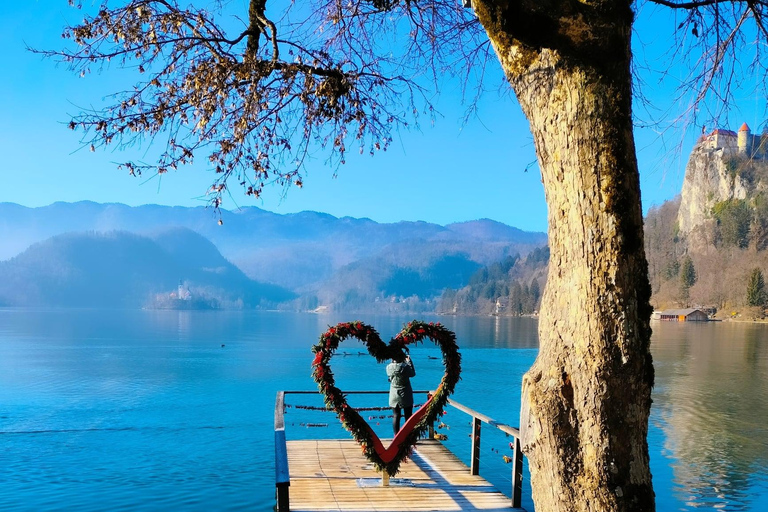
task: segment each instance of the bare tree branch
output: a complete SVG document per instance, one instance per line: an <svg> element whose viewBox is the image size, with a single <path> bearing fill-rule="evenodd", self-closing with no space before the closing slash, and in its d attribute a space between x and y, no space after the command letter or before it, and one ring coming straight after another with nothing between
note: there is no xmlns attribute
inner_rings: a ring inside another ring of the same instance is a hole
<svg viewBox="0 0 768 512"><path fill-rule="evenodd" d="M695 9L701 7L725 3L734 3L734 0L702 0L690 2L676 2L669 0L648 0L650 2L674 9Z"/></svg>
<svg viewBox="0 0 768 512"><path fill-rule="evenodd" d="M314 147L330 150L328 162L334 170L344 163L349 144L357 144L361 153L387 149L396 130L418 122L419 112L434 112L423 78L428 72L436 85L444 74L455 76L484 64L489 50L481 28L471 13L449 0L428 3L319 0L310 11L290 6L278 21L266 17L266 0L250 0L247 25L230 37L219 22L223 8L181 7L177 0L131 0L116 8L105 5L78 25L67 28L62 35L75 44L71 49L37 52L64 62L81 75L104 71L111 62L137 71L140 80L110 97L104 107L82 110L68 125L84 132L84 143L94 149L114 144L121 148L151 140L164 133L168 140L155 163L124 162L120 165L132 174L162 174L203 159L218 174L211 189L211 204L218 206L232 179L245 190L246 194L258 197L268 183L301 185ZM398 51L394 40L406 40L405 48ZM393 51L381 52L389 42ZM300 16L294 22L291 12Z"/></svg>

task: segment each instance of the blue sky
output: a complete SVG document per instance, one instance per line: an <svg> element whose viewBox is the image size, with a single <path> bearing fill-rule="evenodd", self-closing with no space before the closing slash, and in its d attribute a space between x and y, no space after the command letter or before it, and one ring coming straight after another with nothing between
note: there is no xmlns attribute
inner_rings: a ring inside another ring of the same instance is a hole
<svg viewBox="0 0 768 512"><path fill-rule="evenodd" d="M420 131L401 132L387 153L349 157L335 179L321 157L313 162L302 189L292 188L284 198L282 189L269 189L262 200L254 201L233 188L232 198L225 198L224 208L251 205L282 213L313 209L339 216L368 217L381 222L421 220L442 224L488 217L527 230L546 231L546 205L537 167L523 171L536 158L528 125L512 95L487 94L482 100L478 117L462 125L463 106L457 92L443 91L436 106L442 115L434 126L422 126ZM206 205L203 194L211 182L211 172L201 165L169 173L160 180L130 177L113 163L126 159L125 155L80 149L79 136L64 125L80 106L95 104L118 83L119 72L77 78L60 65L25 50L25 45L41 48L60 48L62 27L68 22L76 22L82 14L67 6L67 0L29 0L4 3L0 10L0 36L4 50L0 55L0 67L6 71L0 85L0 150L2 154L0 200L38 207L57 201L119 202L134 205L149 203L190 206ZM686 158L700 127L683 131L671 121L686 108L684 103L674 103L674 78L659 85L657 76L645 74L645 92L665 130L636 129L644 212L680 192ZM643 8L637 24L640 42L645 43L643 58L652 67L665 68L674 18ZM736 123L758 123L756 101L748 99L732 116ZM636 108L639 121L649 121L648 114Z"/></svg>

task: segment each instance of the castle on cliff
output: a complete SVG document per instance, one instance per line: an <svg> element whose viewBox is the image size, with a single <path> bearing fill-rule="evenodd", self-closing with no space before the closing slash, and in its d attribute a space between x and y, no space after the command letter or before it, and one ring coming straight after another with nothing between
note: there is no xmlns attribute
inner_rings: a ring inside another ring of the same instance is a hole
<svg viewBox="0 0 768 512"><path fill-rule="evenodd" d="M700 141L709 149L716 150L724 149L724 153L730 153L735 152L746 156L750 158L756 158L763 159L768 158L768 133L758 134L752 134L750 129L745 122L741 127L738 132L722 129L716 129L708 135L703 135Z"/></svg>

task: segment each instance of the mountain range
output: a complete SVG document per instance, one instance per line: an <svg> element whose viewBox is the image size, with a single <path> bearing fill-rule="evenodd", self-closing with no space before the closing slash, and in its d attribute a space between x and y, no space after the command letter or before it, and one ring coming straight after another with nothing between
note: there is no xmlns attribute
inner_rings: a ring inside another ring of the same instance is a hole
<svg viewBox="0 0 768 512"><path fill-rule="evenodd" d="M182 280L216 298L218 304L243 304L308 309L319 307L381 310L383 303L396 310L419 303L418 309L431 309L445 287L462 287L478 268L514 255L524 255L546 243L546 234L526 232L486 219L442 226L424 222L378 223L370 219L340 218L314 211L282 215L251 207L233 211L151 205L132 207L120 204L78 203L55 203L46 207L30 208L11 203L0 203L0 261L0 278L8 283L1 288L0 302L10 305L61 304L65 296L53 288L74 290L87 279L96 279L112 289L103 296L96 292L96 280L81 290L79 299L67 299L65 305L110 304L121 306L145 304L149 295L168 292Z"/></svg>
<svg viewBox="0 0 768 512"><path fill-rule="evenodd" d="M273 305L295 298L295 294L278 286L255 282L224 258L210 241L187 228L169 228L150 237L123 231L99 232L73 232L55 236L34 244L17 256L0 263L0 306L137 307L168 306L174 304L167 299L172 296L181 306L211 307L254 306ZM181 300L182 294L195 302Z"/></svg>

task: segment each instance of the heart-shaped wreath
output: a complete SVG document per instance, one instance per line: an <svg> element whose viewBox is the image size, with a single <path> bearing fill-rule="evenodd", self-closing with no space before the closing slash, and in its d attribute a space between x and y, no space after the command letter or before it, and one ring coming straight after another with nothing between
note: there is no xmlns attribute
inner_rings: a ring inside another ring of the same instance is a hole
<svg viewBox="0 0 768 512"><path fill-rule="evenodd" d="M338 324L321 335L319 343L311 349L315 355L312 374L324 398L326 406L335 412L343 425L361 446L365 455L379 471L386 471L391 477L397 473L402 462L407 458L416 442L442 412L460 377L461 359L454 333L438 323L410 322L386 345L374 328L359 321ZM423 406L413 413L396 435L389 447L385 448L363 417L347 403L346 395L337 387L329 364L331 358L341 342L350 337L356 338L365 344L369 353L380 363L390 359L400 362L405 359L405 350L408 345L421 342L426 338L431 339L441 350L445 371L439 385Z"/></svg>

